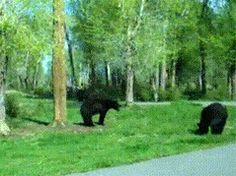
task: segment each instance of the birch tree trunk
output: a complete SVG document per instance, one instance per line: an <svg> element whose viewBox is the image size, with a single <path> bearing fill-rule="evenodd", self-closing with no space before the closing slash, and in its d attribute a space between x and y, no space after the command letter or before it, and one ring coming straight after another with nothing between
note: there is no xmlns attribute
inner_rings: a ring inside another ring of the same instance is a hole
<svg viewBox="0 0 236 176"><path fill-rule="evenodd" d="M205 56L205 52L204 47L201 41L200 43L200 67L199 84L200 90L203 95L205 95L207 90L206 87L206 71Z"/></svg>
<svg viewBox="0 0 236 176"><path fill-rule="evenodd" d="M171 86L172 88L176 87L176 60L173 60L172 62L171 75Z"/></svg>
<svg viewBox="0 0 236 176"><path fill-rule="evenodd" d="M128 105L133 103L134 99L133 87L134 79L133 61L132 60L133 51L132 46L137 35L137 33L139 29L142 22L142 18L144 14L144 8L146 1L147 0L140 0L141 2L139 12L135 18L134 19L136 20L132 21L135 23L130 22L130 24L128 24L127 33L127 40L126 59L127 66L126 68L127 70L126 75L127 73L126 88L126 104ZM124 5L125 1L122 1L121 3L122 7L122 11L124 11Z"/></svg>
<svg viewBox="0 0 236 176"><path fill-rule="evenodd" d="M97 81L96 74L96 66L94 62L92 61L91 60L90 67L90 71L89 74L90 72L89 78L91 87L92 86L96 85Z"/></svg>
<svg viewBox="0 0 236 176"><path fill-rule="evenodd" d="M106 80L106 84L109 88L112 84L111 78L111 74L110 63L109 62L105 62L105 66Z"/></svg>
<svg viewBox="0 0 236 176"><path fill-rule="evenodd" d="M0 53L0 135L8 135L10 132L10 130L8 126L5 121L6 114L5 107L4 99L5 97L6 77L6 75L8 64L8 59L9 61L8 55L7 57L5 53ZM3 9L6 2L7 1L4 0L0 1L0 20L4 19L4 9ZM4 60L5 58L5 62Z"/></svg>
<svg viewBox="0 0 236 176"><path fill-rule="evenodd" d="M72 81L72 83L73 87L77 87L78 86L77 83L76 75L75 71L74 58L73 53L73 49L72 42L70 38L68 29L66 25L64 25L65 35L67 43L68 49L69 60L71 69Z"/></svg>
<svg viewBox="0 0 236 176"><path fill-rule="evenodd" d="M0 65L1 66L0 71L0 135L8 135L10 131L10 130L5 121L6 114L5 109L4 96L5 98L5 71L3 69L2 65Z"/></svg>
<svg viewBox="0 0 236 176"><path fill-rule="evenodd" d="M199 20L199 25L198 23L199 29L198 27L199 39L199 44L200 62L199 79L199 87L202 94L203 95L205 95L207 91L206 84L206 71L205 56L206 56L204 43L203 42L201 38L203 37L203 32L201 26L202 26L208 10L208 6L209 0L203 0L202 4L202 8Z"/></svg>
<svg viewBox="0 0 236 176"><path fill-rule="evenodd" d="M64 122L66 121L66 73L65 66L64 45L64 12L63 14L64 8L64 1L62 0L53 0L54 19L53 23L54 27L53 36L54 40L53 55L53 70L52 74L53 78L53 82L54 104L54 121L53 126L60 125L64 126Z"/></svg>
<svg viewBox="0 0 236 176"><path fill-rule="evenodd" d="M126 91L126 104L128 105L132 103L133 103L134 98L133 97L133 88L134 74L133 69L131 64L127 66L127 76Z"/></svg>
<svg viewBox="0 0 236 176"><path fill-rule="evenodd" d="M153 76L152 81L152 86L154 94L154 101L157 102L158 102L159 98L159 67L157 67Z"/></svg>
<svg viewBox="0 0 236 176"><path fill-rule="evenodd" d="M229 79L229 86L230 86L229 88L230 92L230 96L232 100L236 100L236 64L232 64L230 68Z"/></svg>
<svg viewBox="0 0 236 176"><path fill-rule="evenodd" d="M232 84L231 82L232 88L232 99L235 100L236 100L236 70L234 70L234 71L231 81L232 79Z"/></svg>
<svg viewBox="0 0 236 176"><path fill-rule="evenodd" d="M162 90L165 90L166 88L166 83L167 75L166 66L166 62L167 61L163 60L161 66L161 74L160 79L161 77L160 82L160 86Z"/></svg>
<svg viewBox="0 0 236 176"><path fill-rule="evenodd" d="M8 126L5 121L6 114L5 109L4 99L5 93L4 95L3 91L0 91L0 135L8 135L10 131L9 127ZM0 89L2 89L1 87Z"/></svg>

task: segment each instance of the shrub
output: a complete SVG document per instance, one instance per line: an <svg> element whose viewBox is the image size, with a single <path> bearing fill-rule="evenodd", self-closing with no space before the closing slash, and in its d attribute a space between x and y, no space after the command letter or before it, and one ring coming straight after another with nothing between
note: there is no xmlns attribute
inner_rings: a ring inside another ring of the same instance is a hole
<svg viewBox="0 0 236 176"><path fill-rule="evenodd" d="M179 100L182 96L182 95L181 91L177 88L169 88L165 90L160 90L159 93L159 97L160 101L172 101Z"/></svg>
<svg viewBox="0 0 236 176"><path fill-rule="evenodd" d="M5 97L6 109L6 114L11 117L15 117L14 118L19 116L20 114L20 103L23 96L22 93L15 91L9 91L11 92L7 92Z"/></svg>
<svg viewBox="0 0 236 176"><path fill-rule="evenodd" d="M142 84L136 84L134 87L134 98L139 101L150 101L154 99L153 96L153 91L149 91L152 90L151 86Z"/></svg>
<svg viewBox="0 0 236 176"><path fill-rule="evenodd" d="M53 93L52 93L51 89L46 87L47 88L41 87L36 88L34 90L34 94L40 97L45 98L49 98L53 97Z"/></svg>
<svg viewBox="0 0 236 176"><path fill-rule="evenodd" d="M213 100L224 100L229 99L227 89L228 91L227 87L221 86L220 85L217 89L213 89L209 91L207 91L207 94L203 97L204 99Z"/></svg>
<svg viewBox="0 0 236 176"><path fill-rule="evenodd" d="M187 99L192 100L197 100L201 98L202 96L201 91L200 93L199 89L195 83L188 83L186 87L184 89L184 95L185 95Z"/></svg>

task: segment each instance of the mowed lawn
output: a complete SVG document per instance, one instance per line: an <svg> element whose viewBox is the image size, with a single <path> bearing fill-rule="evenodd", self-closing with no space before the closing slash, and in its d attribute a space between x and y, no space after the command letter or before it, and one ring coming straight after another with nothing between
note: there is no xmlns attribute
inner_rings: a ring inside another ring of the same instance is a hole
<svg viewBox="0 0 236 176"><path fill-rule="evenodd" d="M24 99L21 105L21 118L16 118L8 121L12 129L12 134L8 137L0 137L0 175L5 176L59 176L75 172L83 172L100 168L120 165L149 159L177 154L197 150L204 149L231 143L236 143L236 107L228 107L229 115L225 130L222 135L215 136L210 134L203 136L198 136L193 134L193 130L197 128L196 124L199 120L200 111L203 108L199 105L193 105L185 101L175 102L170 105L164 105L154 106L147 105L139 106L135 105L131 107L122 108L119 112L112 110L107 114L104 127L96 126L92 128L88 128L78 125L81 120L78 103L72 101L68 102L68 126L65 128L52 128L51 125L47 126L31 121L42 122L52 122L53 109L51 100L34 99ZM96 122L97 117L93 118Z"/></svg>

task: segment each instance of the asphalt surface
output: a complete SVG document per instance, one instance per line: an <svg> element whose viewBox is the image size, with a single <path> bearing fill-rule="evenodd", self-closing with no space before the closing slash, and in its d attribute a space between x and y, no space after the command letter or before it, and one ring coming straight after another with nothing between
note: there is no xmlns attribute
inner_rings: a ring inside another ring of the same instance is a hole
<svg viewBox="0 0 236 176"><path fill-rule="evenodd" d="M85 173L70 174L66 176L236 176L236 144L232 144L226 146L205 150L167 157L142 162L133 164L110 168L101 169Z"/></svg>
<svg viewBox="0 0 236 176"><path fill-rule="evenodd" d="M196 104L204 106L204 107L212 103L217 102L218 102L224 105L229 106L236 106L236 102L232 101L185 101L190 103L192 104ZM169 105L173 102L168 101L170 102L167 101L165 102L134 102L135 105Z"/></svg>

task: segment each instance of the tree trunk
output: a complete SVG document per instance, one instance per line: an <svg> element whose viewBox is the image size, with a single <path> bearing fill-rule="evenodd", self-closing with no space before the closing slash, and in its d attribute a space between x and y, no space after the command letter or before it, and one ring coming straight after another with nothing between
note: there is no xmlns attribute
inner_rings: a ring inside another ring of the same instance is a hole
<svg viewBox="0 0 236 176"><path fill-rule="evenodd" d="M34 89L38 86L38 78L39 80L38 75L38 65L36 65L35 68L33 75L32 86L33 90Z"/></svg>
<svg viewBox="0 0 236 176"><path fill-rule="evenodd" d="M72 43L69 36L69 32L68 29L66 25L64 25L65 34L68 47L68 50L69 60L71 68L72 82L72 87L76 87L78 86L77 83L76 75L75 70L74 61L73 52L73 48Z"/></svg>
<svg viewBox="0 0 236 176"><path fill-rule="evenodd" d="M78 80L75 82L78 82L78 86L81 90L83 88L83 84L82 71L82 63L79 63L79 73Z"/></svg>
<svg viewBox="0 0 236 176"><path fill-rule="evenodd" d="M205 58L206 54L205 51L205 47L203 42L201 38L203 37L203 32L201 27L204 23L205 18L206 20L206 15L208 10L208 6L209 0L203 0L202 4L202 8L198 24L199 28L198 27L199 40L199 44L200 62L200 68L199 79L199 83L200 93L201 91L202 95L205 95L207 91L206 84L206 73Z"/></svg>
<svg viewBox="0 0 236 176"><path fill-rule="evenodd" d="M232 100L236 100L236 71L235 68L231 79L232 91Z"/></svg>
<svg viewBox="0 0 236 176"><path fill-rule="evenodd" d="M0 135L8 135L10 131L10 130L5 121L6 114L5 109L4 99L5 95L6 79L5 81L6 74L6 70L7 68L6 61L3 66L1 63L0 68Z"/></svg>
<svg viewBox="0 0 236 176"><path fill-rule="evenodd" d="M166 60L162 61L161 68L161 74L160 79L161 77L160 82L160 86L162 90L165 90L166 88L166 80L167 76L166 65L166 61L164 61Z"/></svg>
<svg viewBox="0 0 236 176"><path fill-rule="evenodd" d="M176 60L172 60L171 76L171 86L172 88L176 87Z"/></svg>
<svg viewBox="0 0 236 176"><path fill-rule="evenodd" d="M229 74L228 72L229 76L228 76L229 78L228 79L229 93L231 100L235 100L236 98L236 65L235 63L231 65L229 70Z"/></svg>
<svg viewBox="0 0 236 176"><path fill-rule="evenodd" d="M202 94L203 95L205 95L207 91L206 84L206 73L205 58L205 50L202 42L200 40L200 71L199 75L200 73L199 78L199 87Z"/></svg>
<svg viewBox="0 0 236 176"><path fill-rule="evenodd" d="M127 34L127 45L125 57L127 65L127 70L126 93L126 103L127 105L132 104L134 99L133 96L133 92L134 74L132 59L132 55L134 54L134 47L135 39L137 35L137 33L143 20L144 10L146 0L140 0L141 2L139 12L135 18L134 18L135 20L129 24L128 23ZM120 4L122 7L123 10L125 1L121 1L123 2ZM122 9L122 13L124 12Z"/></svg>
<svg viewBox="0 0 236 176"><path fill-rule="evenodd" d="M112 85L111 78L111 74L110 63L109 62L105 62L105 67L106 81L106 86L109 87Z"/></svg>
<svg viewBox="0 0 236 176"><path fill-rule="evenodd" d="M127 68L127 76L126 91L126 103L127 105L132 104L134 99L133 98L133 88L134 74L133 70L132 65L128 65Z"/></svg>
<svg viewBox="0 0 236 176"><path fill-rule="evenodd" d="M92 86L96 85L97 80L96 75L96 66L93 61L91 61L90 68L90 72L88 73L90 73L89 77L90 81L90 85Z"/></svg>
<svg viewBox="0 0 236 176"><path fill-rule="evenodd" d="M5 110L4 97L5 93L4 95L3 91L0 90L0 135L8 135L10 131L9 127L8 126L5 121L6 114ZM0 89L2 89L1 86Z"/></svg>
<svg viewBox="0 0 236 176"><path fill-rule="evenodd" d="M152 82L152 86L154 94L154 100L156 103L159 99L159 67L157 67L153 75Z"/></svg>
<svg viewBox="0 0 236 176"><path fill-rule="evenodd" d="M54 105L54 126L59 125L65 126L64 125L65 120L66 122L66 73L65 66L64 45L64 35L65 37L64 30L64 4L63 0L54 0L53 3L53 8L54 16L53 25L54 29L53 34L54 41L53 54L53 61L52 70L53 83Z"/></svg>
<svg viewBox="0 0 236 176"><path fill-rule="evenodd" d="M228 69L227 76L227 80L228 94L229 97L232 101L232 94L233 96L232 91L232 80L231 73L230 69Z"/></svg>

